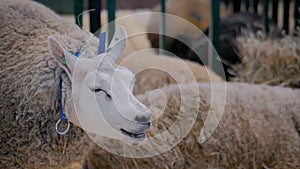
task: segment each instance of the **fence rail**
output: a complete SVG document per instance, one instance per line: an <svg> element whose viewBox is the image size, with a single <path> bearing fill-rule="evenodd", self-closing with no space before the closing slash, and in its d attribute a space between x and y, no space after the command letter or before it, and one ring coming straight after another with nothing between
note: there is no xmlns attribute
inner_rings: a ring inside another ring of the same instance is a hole
<svg viewBox="0 0 300 169"><path fill-rule="evenodd" d="M282 30L284 30L286 34L290 33L290 17L291 3L293 3L294 10L294 15L292 16L294 20L294 30L299 29L300 23L300 18L299 14L300 8L300 0L211 0L212 2L211 10L212 20L212 30L211 41L217 51L219 44L220 15L219 13L220 7L220 3L225 3L228 9L232 8L232 12L249 11L259 13L260 6L263 9L261 15L263 15L264 30L267 35L269 31L269 17L276 23L280 20L278 10L282 10L283 12L282 20L283 22ZM100 13L102 6L102 0L88 0L89 8L96 10L90 14L90 29L92 33L94 33L101 28L101 20ZM106 0L105 2L106 8L108 12L108 22L112 22L109 27L108 32L109 43L115 31L115 23L114 25L116 7L117 3L116 0ZM84 11L84 0L73 0L73 4L74 14L76 19L76 23L81 27L82 20L82 16L78 16ZM55 2L61 4L59 0L45 1L47 0L35 0L50 6L55 10L55 5L53 5ZM162 17L162 23L161 30L164 34L166 30L165 23L165 15L163 14ZM165 5L165 0L160 0L161 4L161 9L162 13L166 12ZM166 45L166 41L165 36L162 36L161 44L161 48L165 49ZM213 62L211 65L213 70L215 70ZM278 8L283 5L283 10ZM137 3L140 3L139 0L137 0ZM270 11L270 6L273 11ZM69 6L64 5L65 7ZM268 16L271 14L271 17ZM212 57L212 61L214 60Z"/></svg>

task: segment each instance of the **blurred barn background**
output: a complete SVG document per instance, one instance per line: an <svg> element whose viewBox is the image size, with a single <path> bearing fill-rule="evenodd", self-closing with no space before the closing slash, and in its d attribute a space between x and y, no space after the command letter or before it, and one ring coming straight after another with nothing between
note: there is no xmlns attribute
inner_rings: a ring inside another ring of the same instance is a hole
<svg viewBox="0 0 300 169"><path fill-rule="evenodd" d="M299 16L300 4L300 0L194 0L185 1L177 0L132 0L128 1L118 0L66 0L62 1L56 0L49 1L45 0L37 0L59 13L63 16L75 22L81 27L94 33L104 25L120 17L135 13L149 11L166 13L178 16L194 24L208 36L221 59L225 72L225 76L226 80L230 80L263 83L272 81L273 76L263 80L266 76L259 80L256 80L248 74L256 74L256 79L261 72L257 73L257 68L251 64L254 58L248 60L245 51L250 47L244 48L241 43L250 43L246 40L242 41L237 41L238 36L257 38L261 41L268 41L268 44L275 43L289 45L289 43L278 42L282 39L292 38L291 43L299 44L298 36L300 21ZM154 27L160 28L163 32L168 31L166 25L172 25L172 29L176 29L178 36L191 42L192 47L176 39L160 35L147 34L140 38L146 45L142 45L138 42L133 45L138 45L134 49L138 50L145 47L150 44L152 48L164 49L184 59L188 59L208 66L218 74L221 74L215 63L218 62L217 54L213 53L203 59L208 61L199 60L199 56L194 52L200 48L201 37L183 29L183 25L173 25L164 19L162 14L162 24L152 23L151 17L145 18L136 18L136 20L128 25L137 29L146 31ZM299 54L298 45L294 45L294 57L298 58L294 65L299 65ZM111 38L116 27L113 23L109 28L108 37ZM299 86L299 78L295 79L292 86ZM273 60L268 60L264 64L271 64ZM271 72L262 72L267 74L273 74ZM254 32L254 37L250 34ZM279 58L284 59L287 57L280 57ZM286 69L287 65L281 69ZM254 51L259 49L252 48ZM277 44L278 47L284 47ZM250 69L248 65L252 65ZM243 72L247 69L247 73ZM259 42L255 41L256 45ZM273 50L279 50L278 48ZM263 58L261 57L255 59Z"/></svg>

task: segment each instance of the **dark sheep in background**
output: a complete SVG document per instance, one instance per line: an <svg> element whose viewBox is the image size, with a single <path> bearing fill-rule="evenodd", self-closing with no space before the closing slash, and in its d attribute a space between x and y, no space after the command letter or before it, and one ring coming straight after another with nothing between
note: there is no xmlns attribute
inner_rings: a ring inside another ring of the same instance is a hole
<svg viewBox="0 0 300 169"><path fill-rule="evenodd" d="M234 71L232 69L232 65L236 64L241 62L240 58L236 50L235 44L234 44L237 37L244 35L250 36L251 34L254 35L258 34L259 32L263 30L263 17L254 13L246 12L239 12L241 13L236 13L224 18L220 22L220 46L217 51L222 61L225 72L226 80L235 75ZM173 41L170 41L171 37L167 37L168 42L171 42L171 44L167 44L167 50L173 53L179 57L197 62L201 64L208 65L208 57L207 59L208 51L207 37L209 34L209 28L205 28L204 34L197 36L192 43L192 50L188 45L183 43L179 39L186 40L184 33L178 35L176 40L173 37ZM279 30L274 22L270 21L269 24L270 29L269 38L281 38L282 36L280 29ZM152 45L152 47L156 48L160 45L153 39L154 34L148 34L148 37ZM201 57L201 60L195 52L196 50Z"/></svg>
<svg viewBox="0 0 300 169"><path fill-rule="evenodd" d="M241 13L236 13L225 18L221 19L220 26L220 45L217 51L222 61L225 72L226 78L228 81L228 78L234 76L235 74L234 70L232 70L232 65L242 62L237 52L235 42L236 38L243 35L251 36L256 34L263 30L263 17L254 13L244 12L239 12ZM201 43L203 36L198 36L195 41L192 48L186 56L186 58L190 60L195 61L201 64L207 64L207 59L205 56L207 56L207 47L205 50L205 44ZM269 38L273 39L282 37L281 31L277 27L275 23L271 21L269 25L270 29ZM194 51L200 52L204 57L200 60ZM208 28L203 32L208 36L209 34L209 29Z"/></svg>

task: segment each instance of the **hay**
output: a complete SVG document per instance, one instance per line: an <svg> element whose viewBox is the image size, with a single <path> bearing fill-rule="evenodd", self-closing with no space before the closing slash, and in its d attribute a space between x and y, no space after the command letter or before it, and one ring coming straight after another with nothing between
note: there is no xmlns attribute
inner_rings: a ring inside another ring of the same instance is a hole
<svg viewBox="0 0 300 169"><path fill-rule="evenodd" d="M275 40L273 39L264 40L263 38L243 37L238 38L236 42L237 48L242 59L241 64L235 65L234 68L237 73L237 77L231 79L232 81L254 83L260 84L277 85L286 87L299 88L300 86L300 37L291 37L287 36L283 38Z"/></svg>

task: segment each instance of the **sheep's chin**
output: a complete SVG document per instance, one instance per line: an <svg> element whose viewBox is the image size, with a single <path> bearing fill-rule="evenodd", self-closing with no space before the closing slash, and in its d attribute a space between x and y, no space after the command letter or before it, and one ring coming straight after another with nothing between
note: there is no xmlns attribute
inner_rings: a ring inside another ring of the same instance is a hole
<svg viewBox="0 0 300 169"><path fill-rule="evenodd" d="M123 135L122 140L122 141L130 146L138 146L142 144L146 139L146 137L142 138L138 138L130 137Z"/></svg>

